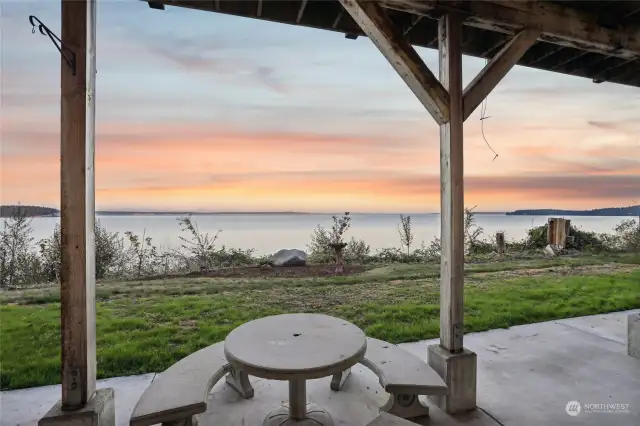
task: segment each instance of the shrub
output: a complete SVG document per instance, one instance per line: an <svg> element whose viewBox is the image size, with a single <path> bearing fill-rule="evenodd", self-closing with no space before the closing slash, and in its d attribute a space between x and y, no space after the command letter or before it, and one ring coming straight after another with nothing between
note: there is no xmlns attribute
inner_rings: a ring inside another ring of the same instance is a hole
<svg viewBox="0 0 640 426"><path fill-rule="evenodd" d="M345 261L352 263L366 263L370 257L370 246L363 240L358 240L352 237L345 248L343 252Z"/></svg>
<svg viewBox="0 0 640 426"><path fill-rule="evenodd" d="M438 238L434 238L427 247L424 242L421 243L421 247L414 251L415 256L421 261L426 262L431 262L440 261L441 255L441 240Z"/></svg>
<svg viewBox="0 0 640 426"><path fill-rule="evenodd" d="M125 253L123 241L118 233L112 233L103 228L97 219L94 224L95 246L95 271L97 279L103 279L110 275L115 276L121 275L119 267L125 258ZM41 280L47 282L59 281L62 256L60 225L56 225L52 236L48 238L40 240L38 244L40 257L42 264Z"/></svg>
<svg viewBox="0 0 640 426"><path fill-rule="evenodd" d="M225 267L251 265L258 261L253 256L254 249L247 249L229 248L223 245L218 249L215 244L221 231L220 230L212 236L207 233L200 232L197 223L191 219L191 214L177 219L183 231L188 233L189 238L179 237L183 243L181 248L185 250L188 255L182 255L189 269L194 269L189 266L195 264L200 271L209 271L217 267Z"/></svg>
<svg viewBox="0 0 640 426"><path fill-rule="evenodd" d="M94 226L95 240L95 255L96 279L102 279L112 275L117 275L116 267L124 261L125 252L123 239L116 233L108 232L100 223L97 219Z"/></svg>
<svg viewBox="0 0 640 426"><path fill-rule="evenodd" d="M0 232L0 287L5 288L16 287L30 284L38 273L40 269L38 258L31 250L31 245L33 241L31 225L31 221L26 216L26 211L19 206L11 211L11 216L4 221L2 229Z"/></svg>
<svg viewBox="0 0 640 426"><path fill-rule="evenodd" d="M199 270L204 271L212 270L214 266L218 261L216 254L215 243L221 230L211 237L208 233L201 233L196 222L192 221L191 214L177 218L183 232L187 232L190 238L179 237L182 242L181 248L185 250L190 258L195 262Z"/></svg>
<svg viewBox="0 0 640 426"><path fill-rule="evenodd" d="M624 220L619 224L616 227L613 235L604 235L605 244L613 250L617 251L632 252L640 252L640 219L637 220L633 219L627 219L629 220Z"/></svg>
<svg viewBox="0 0 640 426"><path fill-rule="evenodd" d="M469 255L484 254L490 253L494 251L494 245L482 239L483 229L476 224L475 213L474 211L475 207L471 208L465 208L464 226L465 254Z"/></svg>
<svg viewBox="0 0 640 426"><path fill-rule="evenodd" d="M40 256L42 260L42 277L45 282L59 282L62 257L61 250L61 241L60 226L56 225L52 236L48 238L40 240L38 243Z"/></svg>
<svg viewBox="0 0 640 426"><path fill-rule="evenodd" d="M309 254L309 261L315 263L325 263L335 261L335 252L331 245L336 244L343 243L343 236L350 227L351 218L348 211L342 217L332 216L333 222L331 232L320 225L318 225L311 235L311 239L307 247ZM359 243L352 238L351 243L348 243L343 252L344 258L347 259L347 253L351 252L351 256L359 256L353 250L360 251L360 252L369 250L368 246L363 242L356 249L351 249L348 245L354 242Z"/></svg>
<svg viewBox="0 0 640 426"><path fill-rule="evenodd" d="M571 224L565 248L570 249L584 251L601 251L607 249L603 237L593 232L585 231ZM548 225L542 225L531 229L527 233L528 237L525 246L532 249L541 249L547 246Z"/></svg>
<svg viewBox="0 0 640 426"><path fill-rule="evenodd" d="M212 253L212 261L213 265L224 267L251 265L257 263L253 256L254 249L246 249L228 248L223 246L218 250L214 250Z"/></svg>

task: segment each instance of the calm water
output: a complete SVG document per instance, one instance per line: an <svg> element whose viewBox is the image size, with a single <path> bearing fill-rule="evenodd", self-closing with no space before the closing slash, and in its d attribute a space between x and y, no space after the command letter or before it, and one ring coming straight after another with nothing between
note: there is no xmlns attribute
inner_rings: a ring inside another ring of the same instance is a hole
<svg viewBox="0 0 640 426"><path fill-rule="evenodd" d="M305 248L315 227L321 225L330 228L332 224L331 215L320 214L298 215L203 215L193 216L201 232L214 233L221 229L218 242L229 247L246 248L254 248L258 254L272 253L282 248ZM146 229L146 235L152 237L155 245L164 248L177 248L181 233L176 216L133 215L131 216L98 216L101 223L108 231L123 233L128 230L141 235ZM400 246L397 230L398 214L353 214L351 228L346 232L347 239L354 237L365 240L374 249ZM507 239L522 239L530 227L546 224L548 216L509 216L501 214L480 214L476 216L478 225L484 229L484 237L491 238L498 231L505 231ZM439 234L440 219L439 214L412 215L412 225L415 236L414 246L418 247L421 241L429 242ZM567 217L572 223L586 230L598 232L609 232L626 217ZM33 219L34 238L38 239L50 236L59 218L47 217Z"/></svg>

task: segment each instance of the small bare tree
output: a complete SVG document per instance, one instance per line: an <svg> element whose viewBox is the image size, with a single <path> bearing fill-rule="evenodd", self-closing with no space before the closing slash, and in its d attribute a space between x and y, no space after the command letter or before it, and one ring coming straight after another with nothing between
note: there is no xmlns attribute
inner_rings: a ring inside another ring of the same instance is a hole
<svg viewBox="0 0 640 426"><path fill-rule="evenodd" d="M351 218L348 211L343 216L339 218L336 216L332 216L333 220L333 224L331 233L330 238L332 244L340 244L344 242L343 237L346 232L350 227Z"/></svg>
<svg viewBox="0 0 640 426"><path fill-rule="evenodd" d="M412 244L414 237L411 226L411 216L405 216L401 214L400 217L401 222L397 226L398 232L400 237L401 243L406 249L408 256L410 253L410 248Z"/></svg>
<svg viewBox="0 0 640 426"><path fill-rule="evenodd" d="M215 235L211 236L207 233L201 233L196 222L192 221L191 214L177 218L182 230L190 235L189 239L181 236L179 237L182 242L181 248L185 250L195 261L201 271L208 271L213 268L216 257L216 251L215 244L221 231L219 230Z"/></svg>
<svg viewBox="0 0 640 426"><path fill-rule="evenodd" d="M474 211L477 206L470 208L465 208L464 227L465 253L468 254L473 253L480 244L481 242L480 238L483 232L483 228L479 227L476 223L475 213Z"/></svg>
<svg viewBox="0 0 640 426"><path fill-rule="evenodd" d="M133 269L133 273L135 277L140 277L145 274L152 274L154 270L153 266L157 256L157 249L152 243L152 238L146 236L146 229L144 229L141 237L129 231L125 232L130 244L129 251L134 260Z"/></svg>

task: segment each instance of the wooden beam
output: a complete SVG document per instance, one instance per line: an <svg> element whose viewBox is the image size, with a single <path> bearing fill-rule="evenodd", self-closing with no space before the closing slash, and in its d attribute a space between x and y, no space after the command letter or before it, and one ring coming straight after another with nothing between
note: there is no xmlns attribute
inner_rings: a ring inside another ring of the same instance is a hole
<svg viewBox="0 0 640 426"><path fill-rule="evenodd" d="M343 15L343 11L340 11L336 17L331 27L332 29L336 29Z"/></svg>
<svg viewBox="0 0 640 426"><path fill-rule="evenodd" d="M413 17L410 24L403 32L403 36L405 36L406 37L413 28L422 20L423 16L418 15Z"/></svg>
<svg viewBox="0 0 640 426"><path fill-rule="evenodd" d="M530 29L525 29L513 37L491 60L469 84L465 89L463 93L463 99L464 120L466 120L472 113L497 85L514 65L518 62L529 48L536 43L537 38L540 34L540 30Z"/></svg>
<svg viewBox="0 0 640 426"><path fill-rule="evenodd" d="M342 5L364 32L373 42L433 117L439 125L448 121L449 95L440 82L431 72L418 54L403 36L401 31L397 28L377 3L364 0L339 0Z"/></svg>
<svg viewBox="0 0 640 426"><path fill-rule="evenodd" d="M412 13L431 15L441 12L456 12L465 14L465 24L479 28L513 34L525 28L537 28L541 30L540 40L560 45L625 58L640 58L640 26L621 25L617 28L608 28L600 25L598 15L586 13L567 6L563 6L549 1L524 1L502 0L474 1L403 0L382 0L383 6Z"/></svg>
<svg viewBox="0 0 640 426"><path fill-rule="evenodd" d="M567 48L564 46L542 46L545 50L539 57L533 58L527 62L526 66L533 66L550 57L561 51L565 50Z"/></svg>
<svg viewBox="0 0 640 426"><path fill-rule="evenodd" d="M461 18L452 14L447 14L439 21L439 57L440 79L450 96L450 118L448 122L440 125L440 169L441 191L441 267L440 290L440 345L451 352L457 352L463 350L463 326L464 308L463 297L464 281L463 277L464 255L464 198L463 175L463 109L462 86L462 53L461 49L462 27Z"/></svg>
<svg viewBox="0 0 640 426"><path fill-rule="evenodd" d="M594 82L603 82L599 80L609 79L611 76L611 71L618 68L623 67L631 63L635 62L635 60L629 60L607 67L604 69L597 72L596 73L596 77L593 78Z"/></svg>
<svg viewBox="0 0 640 426"><path fill-rule="evenodd" d="M299 24L301 20L305 10L307 4L307 0L302 0L301 3L296 19L296 24Z"/></svg>
<svg viewBox="0 0 640 426"><path fill-rule="evenodd" d="M76 54L76 69L75 76L66 61L61 58L61 247L62 253L61 276L61 292L62 376L62 409L76 409L84 406L94 394L96 383L95 320L95 277L94 246L95 188L94 184L95 108L95 69L96 0L91 0L61 1L61 41Z"/></svg>
<svg viewBox="0 0 640 426"><path fill-rule="evenodd" d="M552 65L546 68L547 70L552 71L553 71L571 63L572 62L591 53L592 52L586 51L580 51L578 52L572 56L562 61L556 62Z"/></svg>

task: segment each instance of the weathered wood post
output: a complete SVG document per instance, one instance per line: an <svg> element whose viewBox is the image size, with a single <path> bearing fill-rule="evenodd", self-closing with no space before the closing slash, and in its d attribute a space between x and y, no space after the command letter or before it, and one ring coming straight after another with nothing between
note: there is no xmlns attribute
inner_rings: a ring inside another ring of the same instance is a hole
<svg viewBox="0 0 640 426"><path fill-rule="evenodd" d="M89 7L95 10L95 1L62 1L62 43L74 50L76 62L74 71L63 59L61 70L61 236L62 254L61 281L62 365L62 402L65 409L74 409L84 406L94 393L96 377L95 326L94 201L94 107L95 69L87 70L95 61L95 37L95 24L93 12L89 13Z"/></svg>
<svg viewBox="0 0 640 426"><path fill-rule="evenodd" d="M565 247L566 243L570 230L570 220L562 218L548 218L547 239L547 243L555 250L561 249Z"/></svg>
<svg viewBox="0 0 640 426"><path fill-rule="evenodd" d="M463 347L464 289L464 187L463 164L463 123L525 53L536 41L540 33L538 29L524 29L518 32L491 60L463 91L462 86L462 21L464 17L451 12L443 14L440 18L438 31L440 79L436 78L406 38L403 31L389 17L378 2L363 0L339 0L345 9L385 57L440 127L441 238L442 244L440 289L440 344L428 346L428 362L446 382L449 390L448 396L432 398L440 408L451 414L476 409L476 354Z"/></svg>
<svg viewBox="0 0 640 426"><path fill-rule="evenodd" d="M496 240L497 252L500 258L502 258L503 257L506 250L506 244L504 232L497 232L496 235Z"/></svg>
<svg viewBox="0 0 640 426"><path fill-rule="evenodd" d="M61 260L60 285L61 311L61 388L62 398L39 422L39 426L77 424L89 426L111 426L115 424L114 389L96 389L95 248L94 224L95 218L95 175L94 171L95 139L96 20L96 0L62 0L61 5L61 154Z"/></svg>
<svg viewBox="0 0 640 426"><path fill-rule="evenodd" d="M345 243L333 243L329 246L334 249L335 255L335 260L336 264L335 273L340 274L344 272L344 268L343 249L348 245Z"/></svg>

